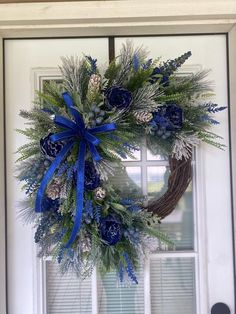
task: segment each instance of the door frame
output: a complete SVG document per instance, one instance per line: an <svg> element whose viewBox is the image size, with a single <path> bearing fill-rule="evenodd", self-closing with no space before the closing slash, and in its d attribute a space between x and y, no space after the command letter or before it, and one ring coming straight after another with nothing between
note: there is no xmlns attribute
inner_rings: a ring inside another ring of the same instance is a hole
<svg viewBox="0 0 236 314"><path fill-rule="evenodd" d="M230 109L229 115L230 129L231 175L232 199L233 234L234 256L236 255L236 247L235 243L236 233L236 163L231 162L236 159L236 105L232 106L236 101L236 62L235 58L236 52L236 2L231 0L182 0L180 5L178 1L166 0L164 4L163 0L148 0L144 2L137 0L124 0L122 1L95 1L42 3L0 4L0 147L4 148L0 150L0 176L5 179L0 180L0 270L1 275L0 286L0 313L7 314L7 289L6 272L7 268L6 257L7 246L6 239L6 206L5 145L5 137L4 84L3 80L4 76L4 40L8 38L39 38L62 37L84 37L142 35L173 35L222 33L227 35L228 43L228 90Z"/></svg>

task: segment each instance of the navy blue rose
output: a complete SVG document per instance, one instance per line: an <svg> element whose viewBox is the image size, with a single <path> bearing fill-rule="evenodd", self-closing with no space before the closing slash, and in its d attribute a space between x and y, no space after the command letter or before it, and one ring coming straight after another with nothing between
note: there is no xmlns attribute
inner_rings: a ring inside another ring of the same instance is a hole
<svg viewBox="0 0 236 314"><path fill-rule="evenodd" d="M182 128L183 124L183 109L178 106L174 104L171 104L166 107L165 113L164 117L169 121L169 126L166 128L171 131Z"/></svg>
<svg viewBox="0 0 236 314"><path fill-rule="evenodd" d="M170 104L170 105L160 107L157 112L153 113L153 121L151 121L151 124L155 124L159 127L168 131L174 131L179 129L182 128L183 124L183 110L178 106L174 104Z"/></svg>
<svg viewBox="0 0 236 314"><path fill-rule="evenodd" d="M112 215L109 215L107 216L101 220L100 226L100 230L101 238L105 241L110 245L114 245L121 240L122 234L122 226L120 221L116 216Z"/></svg>
<svg viewBox="0 0 236 314"><path fill-rule="evenodd" d="M59 203L59 198L58 198L54 200L48 197L44 197L42 203L42 207L43 211L56 211L59 209L60 201Z"/></svg>
<svg viewBox="0 0 236 314"><path fill-rule="evenodd" d="M93 190L97 188L100 184L101 181L100 178L99 174L98 174L94 165L93 162L89 161L86 161L85 164L85 173L84 186L86 190Z"/></svg>
<svg viewBox="0 0 236 314"><path fill-rule="evenodd" d="M50 139L51 134L52 136L52 132L45 137L40 139L40 144L41 150L44 155L48 157L56 157L56 155L60 152L64 145L63 142L60 141L56 142L52 142Z"/></svg>
<svg viewBox="0 0 236 314"><path fill-rule="evenodd" d="M109 108L116 108L120 110L125 109L129 109L132 99L132 93L126 89L121 87L116 86L112 86L114 87L109 88L106 93L106 100Z"/></svg>

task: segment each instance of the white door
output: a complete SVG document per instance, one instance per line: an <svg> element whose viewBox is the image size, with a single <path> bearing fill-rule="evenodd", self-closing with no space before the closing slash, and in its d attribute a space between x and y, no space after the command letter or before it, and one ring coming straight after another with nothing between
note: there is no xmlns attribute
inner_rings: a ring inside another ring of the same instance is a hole
<svg viewBox="0 0 236 314"><path fill-rule="evenodd" d="M9 314L66 314L70 313L129 314L207 314L215 303L222 302L228 305L234 314L234 293L230 177L228 119L228 111L223 112L218 116L221 123L215 131L222 136L227 147L224 152L203 144L197 151L194 163L194 179L175 212L165 219L161 228L168 231L176 244L176 251L161 251L157 254L153 254L139 273L139 285L134 287L117 288L114 273L102 279L94 272L92 278L81 283L71 275L61 278L58 274L56 268L50 261L40 261L35 258L36 251L33 241L32 226L24 226L18 217L19 201L24 196L14 176L14 162L16 158L13 151L26 140L15 132L15 128L23 128L23 121L18 115L20 108L29 109L34 98L34 90L42 88L43 80L59 78L57 67L60 63L60 56L89 54L98 59L99 64L108 64L108 38L95 38L81 39L51 39L5 40L5 82L7 180L7 242L8 278L8 302ZM148 47L151 57L161 56L164 60L174 58L191 49L193 55L183 68L184 72L189 73L202 69L211 69L209 79L214 81L215 97L214 101L226 107L228 101L227 92L227 56L225 35L200 36L137 37L132 38L135 45L143 45ZM155 159L143 146L138 161L126 161L127 173L143 190L145 194L158 193L165 182L168 163L160 157ZM115 38L115 54L117 54L125 38Z"/></svg>

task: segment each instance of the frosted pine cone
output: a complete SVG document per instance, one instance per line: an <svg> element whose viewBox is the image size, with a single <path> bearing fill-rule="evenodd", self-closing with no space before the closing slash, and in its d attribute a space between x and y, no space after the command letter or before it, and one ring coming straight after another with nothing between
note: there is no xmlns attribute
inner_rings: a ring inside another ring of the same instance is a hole
<svg viewBox="0 0 236 314"><path fill-rule="evenodd" d="M92 74L89 81L88 86L88 91L91 93L96 92L98 91L100 87L101 79L100 75L94 74Z"/></svg>
<svg viewBox="0 0 236 314"><path fill-rule="evenodd" d="M87 237L83 239L80 248L81 246L81 249L84 253L92 251L91 250L91 241L89 237Z"/></svg>
<svg viewBox="0 0 236 314"><path fill-rule="evenodd" d="M96 199L99 200L103 200L106 196L106 190L104 188L100 187L99 187L97 188L96 188L94 192L95 196Z"/></svg>
<svg viewBox="0 0 236 314"><path fill-rule="evenodd" d="M150 122L153 118L153 117L152 113L145 111L140 111L142 112L138 112L134 113L134 116L137 122L141 124L142 123L146 123Z"/></svg>
<svg viewBox="0 0 236 314"><path fill-rule="evenodd" d="M54 182L50 184L47 188L46 193L49 198L53 200L54 200L60 197L61 190L61 186L57 183Z"/></svg>

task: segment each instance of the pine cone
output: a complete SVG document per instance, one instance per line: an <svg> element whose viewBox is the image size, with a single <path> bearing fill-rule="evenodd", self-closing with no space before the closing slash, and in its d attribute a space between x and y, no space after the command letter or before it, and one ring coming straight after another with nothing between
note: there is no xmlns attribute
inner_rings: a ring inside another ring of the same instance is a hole
<svg viewBox="0 0 236 314"><path fill-rule="evenodd" d="M106 190L104 188L100 187L99 186L96 190L95 188L94 195L95 193L95 198L98 200L103 200L106 196Z"/></svg>
<svg viewBox="0 0 236 314"><path fill-rule="evenodd" d="M142 123L146 123L150 122L153 118L153 117L152 113L145 111L141 111L143 112L138 112L134 113L134 116L137 122L141 124Z"/></svg>
<svg viewBox="0 0 236 314"><path fill-rule="evenodd" d="M49 198L53 200L54 200L60 197L61 187L58 183L57 183L54 182L50 184L47 188L46 193Z"/></svg>
<svg viewBox="0 0 236 314"><path fill-rule="evenodd" d="M89 81L88 85L88 89L90 93L95 92L97 92L98 91L100 87L101 79L100 75L94 74L92 74Z"/></svg>
<svg viewBox="0 0 236 314"><path fill-rule="evenodd" d="M92 251L91 250L91 248L92 244L91 246L91 241L89 237L88 236L83 239L81 244L81 248L84 253Z"/></svg>

